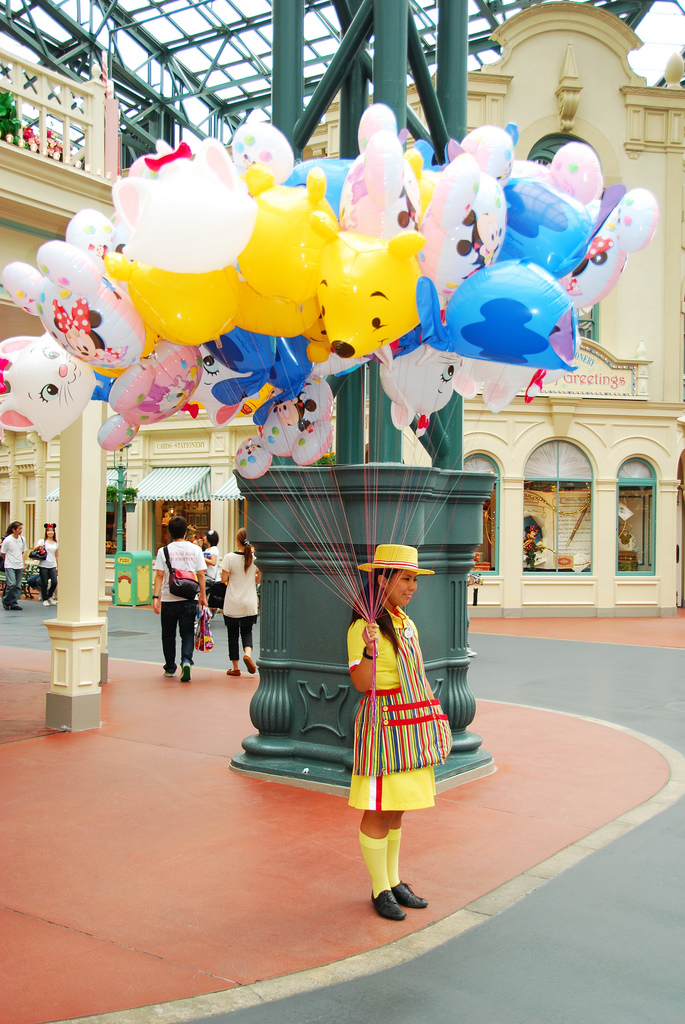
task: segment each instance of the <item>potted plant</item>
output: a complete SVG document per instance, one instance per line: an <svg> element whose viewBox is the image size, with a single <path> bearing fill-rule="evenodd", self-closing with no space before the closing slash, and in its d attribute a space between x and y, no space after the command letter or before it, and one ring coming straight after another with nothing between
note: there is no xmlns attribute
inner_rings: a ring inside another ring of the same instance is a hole
<svg viewBox="0 0 685 1024"><path fill-rule="evenodd" d="M126 512L129 513L135 512L136 508L137 488L133 487L126 487L123 491L123 495L125 504Z"/></svg>
<svg viewBox="0 0 685 1024"><path fill-rule="evenodd" d="M109 484L106 489L106 506L107 512L115 512L118 499L118 487Z"/></svg>

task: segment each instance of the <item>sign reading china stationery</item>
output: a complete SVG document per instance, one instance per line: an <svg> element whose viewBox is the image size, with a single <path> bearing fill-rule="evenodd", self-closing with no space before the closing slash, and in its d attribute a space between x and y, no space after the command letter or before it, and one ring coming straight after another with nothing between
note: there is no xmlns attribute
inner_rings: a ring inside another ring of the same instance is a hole
<svg viewBox="0 0 685 1024"><path fill-rule="evenodd" d="M551 397L557 395L591 398L647 399L647 361L637 361L629 363L620 363L613 361L609 355L593 343L583 340L576 362L576 368L567 372L563 377L554 383L543 387L542 394Z"/></svg>

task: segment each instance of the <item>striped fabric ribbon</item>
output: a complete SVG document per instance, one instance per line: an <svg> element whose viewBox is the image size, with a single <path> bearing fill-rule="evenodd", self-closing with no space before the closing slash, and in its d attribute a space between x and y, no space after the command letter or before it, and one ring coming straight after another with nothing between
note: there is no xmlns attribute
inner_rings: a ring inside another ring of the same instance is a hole
<svg viewBox="0 0 685 1024"><path fill-rule="evenodd" d="M376 776L412 770L432 765L442 764L451 750L452 736L447 716L443 714L438 700L429 698L421 652L415 634L406 638L404 626L410 621L405 617L401 628L395 628L399 649L397 660L401 687L388 691L372 692L361 700L356 722L355 773L359 775Z"/></svg>

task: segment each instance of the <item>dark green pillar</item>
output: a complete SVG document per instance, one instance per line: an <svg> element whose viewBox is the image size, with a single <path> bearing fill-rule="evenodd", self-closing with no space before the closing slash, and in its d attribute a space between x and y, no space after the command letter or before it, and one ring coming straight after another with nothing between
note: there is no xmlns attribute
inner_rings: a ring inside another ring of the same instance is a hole
<svg viewBox="0 0 685 1024"><path fill-rule="evenodd" d="M439 0L437 53L436 93L448 133L453 138L460 141L467 132L468 61L468 0ZM461 469L463 465L463 398L455 394L446 408L437 412L433 418L434 437L428 436L426 446L429 451L431 443L440 437L441 444L433 459L434 467L442 469Z"/></svg>
<svg viewBox="0 0 685 1024"><path fill-rule="evenodd" d="M407 99L406 90L408 25L409 5L408 0L374 0L374 58L373 62L374 102L383 102L394 110L399 130L405 127ZM402 434L393 426L390 414L391 403L383 391L380 382L380 367L376 362L369 365L369 462L402 462Z"/></svg>
<svg viewBox="0 0 685 1024"><path fill-rule="evenodd" d="M343 377L336 396L336 434L335 449L337 465L347 465L360 464L365 461L364 454L365 366Z"/></svg>
<svg viewBox="0 0 685 1024"><path fill-rule="evenodd" d="M365 369L362 367L343 378L336 397L336 464L341 465L359 464L364 462ZM359 154L358 141L358 128L360 119L368 104L368 84L361 55L357 55L352 62L340 93L340 137L339 152L341 158L354 159ZM349 0L347 14L356 14L361 4L361 0Z"/></svg>
<svg viewBox="0 0 685 1024"><path fill-rule="evenodd" d="M273 0L272 6L273 30L272 52L273 58L272 83L272 123L281 130L291 142L296 158L301 157L302 153L295 144L294 128L302 113L304 80L304 0Z"/></svg>
<svg viewBox="0 0 685 1024"><path fill-rule="evenodd" d="M468 0L439 0L437 50L436 93L449 135L460 142L467 131L468 47Z"/></svg>
<svg viewBox="0 0 685 1024"><path fill-rule="evenodd" d="M383 102L395 111L399 130L406 126L407 87L406 81L407 69L408 21L409 4L408 0L374 0L374 58L373 62L374 102Z"/></svg>

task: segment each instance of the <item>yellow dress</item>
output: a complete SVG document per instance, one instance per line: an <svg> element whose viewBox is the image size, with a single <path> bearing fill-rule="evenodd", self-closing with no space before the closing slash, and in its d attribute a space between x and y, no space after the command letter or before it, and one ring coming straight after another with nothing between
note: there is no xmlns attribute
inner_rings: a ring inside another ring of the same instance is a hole
<svg viewBox="0 0 685 1024"><path fill-rule="evenodd" d="M435 783L433 766L429 766L409 771L403 771L377 776L367 776L352 774L350 790L349 805L361 810L410 810L434 806ZM379 640L376 667L376 688L378 693L396 689L401 685L395 652L390 642L381 634ZM351 671L360 663L364 646L363 633L366 623L360 619L351 624L347 637L349 666ZM390 613L394 625L402 625L402 619Z"/></svg>

